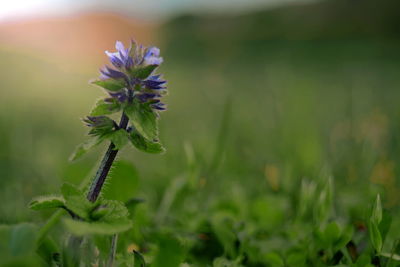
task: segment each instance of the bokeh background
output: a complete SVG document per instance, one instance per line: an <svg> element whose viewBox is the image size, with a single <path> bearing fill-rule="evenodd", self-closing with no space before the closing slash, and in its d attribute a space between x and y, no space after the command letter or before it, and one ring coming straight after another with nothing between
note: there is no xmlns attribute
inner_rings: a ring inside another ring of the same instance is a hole
<svg viewBox="0 0 400 267"><path fill-rule="evenodd" d="M379 191L382 195L384 205L396 215L400 201L400 186L398 177L400 170L400 31L399 0L256 1L60 1L28 1L14 0L1 3L0 23L0 222L9 224L24 221L42 222L50 213L39 214L28 210L27 205L33 196L56 193L64 180L78 184L92 176L105 147L100 147L78 162L67 162L76 145L85 140L86 129L80 121L104 93L87 82L98 75L98 70L107 60L103 50L113 50L116 39L126 42L133 38L142 44L160 46L164 62L160 71L169 82L168 111L161 115L161 139L167 148L165 155L149 155L125 148L119 158L123 164L130 163L130 176L124 194L145 198L148 211L162 221L172 203L164 193L179 190L182 180L193 182L197 192L196 198L179 199L176 209L184 209L194 216L198 211L210 212L216 207L227 210L239 208L250 209L261 205L260 219L270 228L291 219L299 208L299 190L313 191L332 179L334 186L336 215L355 223L364 219L366 209ZM394 218L394 225L399 225L399 218ZM392 232L396 237L396 227L392 227Z"/></svg>

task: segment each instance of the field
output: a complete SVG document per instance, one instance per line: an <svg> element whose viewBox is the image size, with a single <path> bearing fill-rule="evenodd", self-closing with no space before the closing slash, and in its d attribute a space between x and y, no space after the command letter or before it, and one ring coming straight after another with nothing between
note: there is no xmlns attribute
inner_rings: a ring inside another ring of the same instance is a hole
<svg viewBox="0 0 400 267"><path fill-rule="evenodd" d="M213 266L218 267L227 266L397 266L400 252L398 241L400 236L399 195L400 112L399 43L395 40L273 40L263 43L236 44L231 47L209 47L200 53L188 41L186 49L181 50L160 41L164 62L159 71L168 81L167 111L160 115L160 138L168 151L163 155L151 155L126 147L121 151L104 191L104 197L124 201L134 198L138 204L130 208L134 227L120 235L117 250L117 266L132 266L133 258L132 250L139 251L152 266ZM97 76L97 66L93 64L63 66L63 62L27 51L15 51L4 47L0 52L1 86L0 111L0 204L0 224L11 225L30 222L22 236L9 250L4 242L0 244L0 254L5 266L41 266L42 262L29 246L29 227L41 227L55 211L30 211L27 206L34 196L57 194L64 181L85 188L93 176L106 147L104 143L77 162L69 162L68 158L76 146L84 140L87 130L80 121L103 94L98 88L88 84L88 80ZM57 246L61 246L67 236L63 219L48 232ZM384 211L383 220L379 227L381 246L371 224L377 211L376 199L379 194ZM88 236L101 252L109 249L108 237ZM94 262L89 244L85 251L88 265ZM0 234L7 235L6 225L1 227ZM391 227L387 229L388 213L391 217ZM98 257L100 266L107 258Z"/></svg>

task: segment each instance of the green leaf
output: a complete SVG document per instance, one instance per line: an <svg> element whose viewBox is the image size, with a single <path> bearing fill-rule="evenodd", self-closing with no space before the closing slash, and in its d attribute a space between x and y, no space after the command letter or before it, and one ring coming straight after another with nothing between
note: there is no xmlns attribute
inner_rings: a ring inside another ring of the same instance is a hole
<svg viewBox="0 0 400 267"><path fill-rule="evenodd" d="M56 243L51 238L47 237L40 243L40 244L37 249L37 252L44 261L46 262L47 266L56 266L58 265L53 265L54 261L55 263L55 259L54 255L58 252L59 252L59 248Z"/></svg>
<svg viewBox="0 0 400 267"><path fill-rule="evenodd" d="M276 267L280 267L284 266L284 263L280 255L274 252L269 252L271 253L267 253L264 257L265 261L270 265L268 266Z"/></svg>
<svg viewBox="0 0 400 267"><path fill-rule="evenodd" d="M35 198L29 203L29 208L33 210L39 210L53 208L59 208L64 207L64 200L62 197L56 196L43 196Z"/></svg>
<svg viewBox="0 0 400 267"><path fill-rule="evenodd" d="M64 183L61 187L61 192L64 198L66 199L71 196L81 196L83 194L81 190L80 190L74 185L70 183Z"/></svg>
<svg viewBox="0 0 400 267"><path fill-rule="evenodd" d="M74 161L80 158L84 155L92 148L101 143L104 139L99 138L94 136L92 136L86 141L78 146L70 157L69 159L70 161Z"/></svg>
<svg viewBox="0 0 400 267"><path fill-rule="evenodd" d="M135 129L146 139L151 140L157 139L158 135L157 116L156 114L148 104L144 103L140 103L136 100L130 104L126 106L124 110L126 115L127 115Z"/></svg>
<svg viewBox="0 0 400 267"><path fill-rule="evenodd" d="M133 252L134 254L134 266L132 267L145 267L146 265L145 261L142 255L138 252L134 250Z"/></svg>
<svg viewBox="0 0 400 267"><path fill-rule="evenodd" d="M384 210L383 209L382 218L382 219L380 223L379 224L378 228L382 238L382 242L384 242L387 234L390 228L392 221L392 217L390 213L388 211Z"/></svg>
<svg viewBox="0 0 400 267"><path fill-rule="evenodd" d="M121 219L128 218L129 214L128 210L125 206L123 202L115 200L103 200L100 205L102 207L106 209L107 211L106 215L100 220L111 222L112 221L117 221Z"/></svg>
<svg viewBox="0 0 400 267"><path fill-rule="evenodd" d="M380 195L378 194L373 207L372 211L371 218L375 223L378 226L382 219L382 207L381 202Z"/></svg>
<svg viewBox="0 0 400 267"><path fill-rule="evenodd" d="M98 234L111 235L126 231L130 229L133 225L132 221L128 219L122 219L115 221L103 221L87 222L75 220L68 218L64 220L64 222L69 231L76 235Z"/></svg>
<svg viewBox="0 0 400 267"><path fill-rule="evenodd" d="M131 142L138 150L149 153L157 154L165 152L165 149L160 142L152 142L146 139L142 136L136 131L134 130L133 129L129 136L129 139Z"/></svg>
<svg viewBox="0 0 400 267"><path fill-rule="evenodd" d="M113 98L109 98L109 100L105 101L105 99L101 99L97 101L94 107L90 113L90 116L96 116L113 114L114 113L120 111L121 107L120 103L116 100Z"/></svg>
<svg viewBox="0 0 400 267"><path fill-rule="evenodd" d="M330 245L332 245L340 238L341 232L340 228L336 222L331 222L331 223L327 225L324 231L324 234L323 234L325 242Z"/></svg>
<svg viewBox="0 0 400 267"><path fill-rule="evenodd" d="M85 194L74 185L69 183L64 183L61 188L61 192L64 197L65 201L65 207L70 211L77 215L81 218L86 220L90 218L90 214L93 210L93 209L99 204L90 202L86 197Z"/></svg>
<svg viewBox="0 0 400 267"><path fill-rule="evenodd" d="M352 240L354 232L354 230L353 226L349 225L342 231L342 233L340 238L336 243L335 241L334 251L337 251L343 248Z"/></svg>
<svg viewBox="0 0 400 267"><path fill-rule="evenodd" d="M381 252L382 246L383 244L381 235L379 231L379 229L374 220L371 218L368 229L369 230L369 234L371 241L372 244L376 251L379 253Z"/></svg>
<svg viewBox="0 0 400 267"><path fill-rule="evenodd" d="M370 255L367 253L363 253L365 254L361 254L357 259L356 262L356 266L359 267L364 267L368 265L371 261L372 260Z"/></svg>
<svg viewBox="0 0 400 267"><path fill-rule="evenodd" d="M296 253L292 253L286 258L286 262L289 267L298 267L305 266L306 260L306 255L305 253L295 252Z"/></svg>
<svg viewBox="0 0 400 267"><path fill-rule="evenodd" d="M126 144L129 140L129 135L125 129L119 129L117 130L112 132L108 134L107 134L106 138L110 140L115 146L115 149L118 150L122 149Z"/></svg>
<svg viewBox="0 0 400 267"><path fill-rule="evenodd" d="M220 241L223 246L225 251L229 256L234 257L236 253L235 244L236 239L237 239L234 231L233 230L233 224L232 226L233 221L231 217L227 214L221 212L214 215L211 221L212 228L216 235L218 240Z"/></svg>
<svg viewBox="0 0 400 267"><path fill-rule="evenodd" d="M91 130L89 131L89 135L104 137L111 133L114 129L116 125L116 123L110 118L106 116L98 116L94 117L87 117L86 119L82 120L89 125L91 125Z"/></svg>
<svg viewBox="0 0 400 267"><path fill-rule="evenodd" d="M70 231L77 235L92 234L115 234L126 230L130 228L133 223L128 219L129 213L127 209L122 202L114 200L104 200L94 203L88 201L84 195L73 195L66 198L65 207L85 221L70 220L66 219L65 223Z"/></svg>
<svg viewBox="0 0 400 267"><path fill-rule="evenodd" d="M168 234L163 235L159 235L157 239L158 241L158 250L155 256L154 260L151 265L153 267L178 267L182 263L184 256L184 249L181 243L176 238Z"/></svg>
<svg viewBox="0 0 400 267"><path fill-rule="evenodd" d="M119 91L124 88L126 87L126 82L122 79L114 79L108 78L110 79L102 80L95 80L91 82L91 83L99 86L107 90L112 91Z"/></svg>
<svg viewBox="0 0 400 267"><path fill-rule="evenodd" d="M90 215L93 210L96 206L96 204L91 202L87 200L85 196L81 195L77 195L73 196L69 196L66 200L65 205L67 209L71 211L75 214L79 216L81 218L85 220L89 220L90 219Z"/></svg>
<svg viewBox="0 0 400 267"><path fill-rule="evenodd" d="M148 65L146 66L142 66L135 68L130 71L131 76L141 79L145 79L149 77L152 73L158 66L159 65Z"/></svg>
<svg viewBox="0 0 400 267"><path fill-rule="evenodd" d="M325 186L321 191L319 197L317 201L317 205L315 205L315 212L316 222L320 223L324 222L328 219L332 209L333 189L333 183L332 178L328 178L327 182Z"/></svg>

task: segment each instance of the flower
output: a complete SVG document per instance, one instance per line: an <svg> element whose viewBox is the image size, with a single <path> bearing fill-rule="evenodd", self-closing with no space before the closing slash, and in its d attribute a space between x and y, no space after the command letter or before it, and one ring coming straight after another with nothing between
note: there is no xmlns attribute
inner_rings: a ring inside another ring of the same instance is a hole
<svg viewBox="0 0 400 267"><path fill-rule="evenodd" d="M115 47L117 51L113 52L105 51L113 67L106 66L100 70L100 80L106 81L112 79L120 82L124 85L119 91L108 91L109 95L120 102L131 101L136 99L143 103L149 103L152 108L157 111L161 111L166 109L165 104L161 103L161 98L166 92L166 81L162 79L162 75L154 75L153 73L164 60L160 56L160 49L156 47L149 47L147 48L132 41L130 47L126 49L122 42L117 41Z"/></svg>

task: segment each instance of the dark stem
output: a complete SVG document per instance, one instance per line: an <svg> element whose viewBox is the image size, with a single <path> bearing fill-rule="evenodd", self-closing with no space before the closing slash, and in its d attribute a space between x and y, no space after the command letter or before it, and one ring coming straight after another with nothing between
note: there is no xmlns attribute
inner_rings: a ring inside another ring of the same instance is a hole
<svg viewBox="0 0 400 267"><path fill-rule="evenodd" d="M102 160L99 168L97 171L92 183L91 183L89 191L87 195L87 199L92 202L96 201L101 191L103 185L105 181L118 152L115 148L114 144L112 142L108 148ZM126 129L129 120L127 116L123 112L119 125L119 129Z"/></svg>

